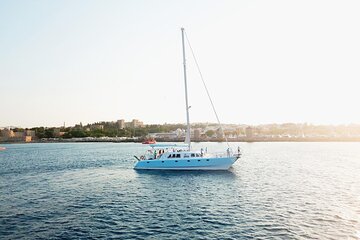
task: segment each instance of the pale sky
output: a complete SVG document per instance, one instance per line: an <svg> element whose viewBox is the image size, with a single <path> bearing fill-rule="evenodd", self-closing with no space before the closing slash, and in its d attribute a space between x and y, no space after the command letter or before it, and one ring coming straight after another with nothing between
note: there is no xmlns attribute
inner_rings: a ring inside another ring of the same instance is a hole
<svg viewBox="0 0 360 240"><path fill-rule="evenodd" d="M0 127L19 126L26 127L71 125L81 122L85 124L100 121L130 120L136 118L148 123L177 123L186 122L183 75L182 68L181 27L185 27L218 112L221 122L253 124L293 122L305 122L319 124L337 124L360 123L360 1L288 1L222 1L166 1L75 1L26 1L0 0ZM190 122L216 122L215 118L190 53L187 48L190 113Z"/></svg>

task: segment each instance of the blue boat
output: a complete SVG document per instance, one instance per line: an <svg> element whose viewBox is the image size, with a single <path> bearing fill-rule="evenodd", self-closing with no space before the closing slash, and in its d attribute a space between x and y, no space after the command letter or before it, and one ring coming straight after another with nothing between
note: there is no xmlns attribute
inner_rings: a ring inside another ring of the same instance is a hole
<svg viewBox="0 0 360 240"><path fill-rule="evenodd" d="M190 128L189 111L187 87L186 65L185 50L185 33L184 28L181 29L182 35L183 59L185 90L187 125L185 144L180 145L174 144L150 144L151 148L143 155L139 157L138 156L134 156L138 161L133 168L138 170L142 169L171 170L227 170L241 157L240 147L235 155L228 143L228 149L223 153L214 153L210 154L205 151L191 151ZM203 82L222 132L224 132L207 89L204 80Z"/></svg>

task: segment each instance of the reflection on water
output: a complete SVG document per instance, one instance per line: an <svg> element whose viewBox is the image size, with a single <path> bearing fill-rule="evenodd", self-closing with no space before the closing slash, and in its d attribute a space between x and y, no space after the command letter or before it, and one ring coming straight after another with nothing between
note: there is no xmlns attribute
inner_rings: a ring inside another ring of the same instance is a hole
<svg viewBox="0 0 360 240"><path fill-rule="evenodd" d="M221 177L236 178L236 174L233 171L231 167L229 170L218 170L214 171L208 170L185 170L181 171L173 170L135 170L137 174L140 174L153 175L157 177L161 177L168 176L176 178L185 176L186 177L195 177L200 176L207 177L212 176Z"/></svg>
<svg viewBox="0 0 360 240"><path fill-rule="evenodd" d="M81 238L160 239L237 239L256 238L305 239L309 238L326 239L359 239L360 223L360 143L240 143L244 153L243 157L228 171L183 171L133 170L134 160L133 156L143 153L145 149L142 144L83 143L85 144L29 144L7 145L7 150L0 152L0 239L33 238ZM214 152L225 149L225 145L218 143L196 143L193 147L199 149L206 146ZM234 147L240 144L234 143Z"/></svg>

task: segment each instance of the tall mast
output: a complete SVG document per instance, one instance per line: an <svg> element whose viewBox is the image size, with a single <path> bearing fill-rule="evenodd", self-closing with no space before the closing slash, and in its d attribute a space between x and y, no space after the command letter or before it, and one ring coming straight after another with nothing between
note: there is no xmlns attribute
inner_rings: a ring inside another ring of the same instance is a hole
<svg viewBox="0 0 360 240"><path fill-rule="evenodd" d="M183 57L184 78L185 86L185 93L186 107L187 123L187 127L186 134L185 143L188 144L189 152L191 149L190 130L189 110L188 99L187 84L186 65L185 49L184 32L185 31L184 28L181 28L182 36Z"/></svg>

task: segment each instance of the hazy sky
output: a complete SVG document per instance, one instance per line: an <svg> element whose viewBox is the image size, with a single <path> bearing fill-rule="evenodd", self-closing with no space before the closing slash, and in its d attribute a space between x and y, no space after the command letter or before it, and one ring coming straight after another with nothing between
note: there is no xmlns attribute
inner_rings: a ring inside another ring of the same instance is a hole
<svg viewBox="0 0 360 240"><path fill-rule="evenodd" d="M222 122L255 124L278 122L304 122L324 124L360 123L360 1L266 1L165 1L38 1L0 1L0 126L61 126L65 121L67 125L104 121L140 119L147 123L174 123L186 121L182 65L181 33L180 28L185 27ZM192 122L216 122L215 118L193 61L188 51L189 102L192 107L190 118Z"/></svg>

